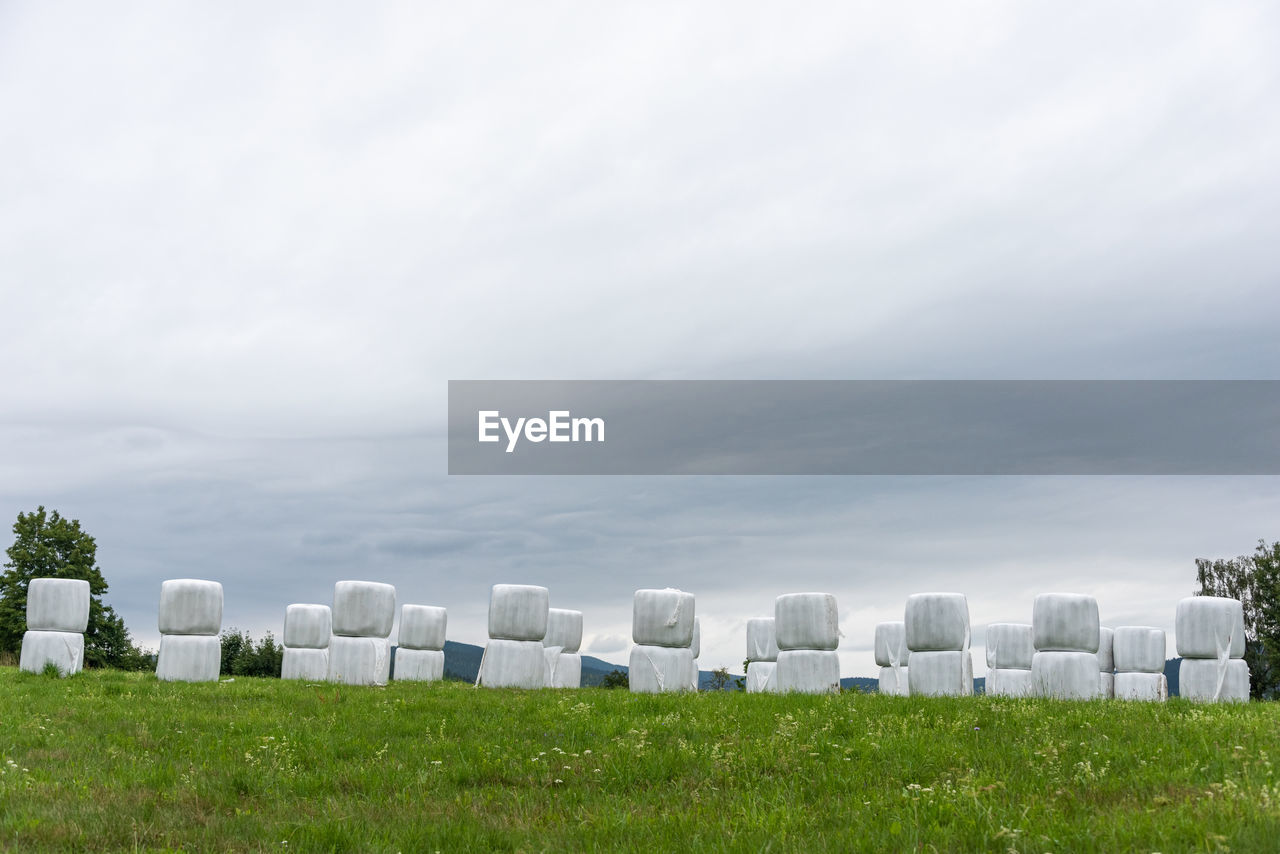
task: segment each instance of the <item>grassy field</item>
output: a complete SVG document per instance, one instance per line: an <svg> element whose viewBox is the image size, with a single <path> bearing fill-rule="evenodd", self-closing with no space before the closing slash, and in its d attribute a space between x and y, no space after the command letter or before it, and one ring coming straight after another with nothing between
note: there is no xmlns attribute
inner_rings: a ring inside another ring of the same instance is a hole
<svg viewBox="0 0 1280 854"><path fill-rule="evenodd" d="M1174 700L1166 705L885 697L855 694L819 697L712 694L647 697L601 689L525 692L474 689L457 683L356 688L241 678L217 685L160 684L150 675L90 672L65 680L0 668L0 846L13 850L538 851L586 850L899 851L1280 851L1280 742L1280 703L1206 707Z"/></svg>

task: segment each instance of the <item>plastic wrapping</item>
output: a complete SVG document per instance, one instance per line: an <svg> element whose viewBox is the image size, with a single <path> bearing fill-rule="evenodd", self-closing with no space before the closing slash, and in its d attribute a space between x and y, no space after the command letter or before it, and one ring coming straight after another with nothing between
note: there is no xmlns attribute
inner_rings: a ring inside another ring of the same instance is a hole
<svg viewBox="0 0 1280 854"><path fill-rule="evenodd" d="M311 681L326 681L328 677L328 648L323 649L307 647L285 647L283 651L281 674L281 679L297 679Z"/></svg>
<svg viewBox="0 0 1280 854"><path fill-rule="evenodd" d="M398 634L398 648L434 651L443 650L446 638L447 620L447 612L445 608L436 606L406 604L402 606Z"/></svg>
<svg viewBox="0 0 1280 854"><path fill-rule="evenodd" d="M1248 702L1250 694L1250 671L1245 661L1237 658L1211 659L1183 658L1179 666L1179 691L1181 696L1190 700L1228 702Z"/></svg>
<svg viewBox="0 0 1280 854"><path fill-rule="evenodd" d="M912 651L961 651L969 648L970 634L969 614L965 595L958 593L921 593L908 596L905 611L905 625L907 648Z"/></svg>
<svg viewBox="0 0 1280 854"><path fill-rule="evenodd" d="M837 603L834 595L826 593L806 592L780 595L775 602L775 628L776 640L779 650L816 650L831 651L837 648L840 634Z"/></svg>
<svg viewBox="0 0 1280 854"><path fill-rule="evenodd" d="M1116 672L1139 672L1162 673L1165 665L1166 641L1164 631L1153 627L1126 626L1115 629L1113 635L1113 656Z"/></svg>
<svg viewBox="0 0 1280 854"><path fill-rule="evenodd" d="M907 666L882 666L879 671L878 688L880 694L895 696L909 696L909 674Z"/></svg>
<svg viewBox="0 0 1280 854"><path fill-rule="evenodd" d="M519 641L542 641L547 632L549 613L549 590L545 587L531 585L497 584L492 587L488 619L488 633L490 638Z"/></svg>
<svg viewBox="0 0 1280 854"><path fill-rule="evenodd" d="M988 671L985 684L985 694L993 696L1020 697L1029 697L1034 695L1033 675L1031 669L1011 668L996 668Z"/></svg>
<svg viewBox="0 0 1280 854"><path fill-rule="evenodd" d="M1035 649L1033 641L1033 629L1030 624L1008 623L993 623L987 627L985 637L985 650L987 667L993 669L1030 670Z"/></svg>
<svg viewBox="0 0 1280 854"><path fill-rule="evenodd" d="M775 679L778 692L814 694L838 693L840 689L840 663L838 653L833 650L803 649L781 649L776 666Z"/></svg>
<svg viewBox="0 0 1280 854"><path fill-rule="evenodd" d="M576 653L580 650L583 628L583 616L581 611L553 608L548 610L548 620L546 632L542 642L547 647L560 647L563 653Z"/></svg>
<svg viewBox="0 0 1280 854"><path fill-rule="evenodd" d="M779 650L776 643L775 620L771 617L749 618L746 629L747 641L746 659L753 662L776 662Z"/></svg>
<svg viewBox="0 0 1280 854"><path fill-rule="evenodd" d="M1185 598L1179 601L1176 611L1175 628L1177 654L1185 658L1214 658L1225 657L1241 659L1245 651L1245 636L1242 604L1239 600L1219 597L1198 596Z"/></svg>
<svg viewBox="0 0 1280 854"><path fill-rule="evenodd" d="M1100 696L1104 698L1110 699L1115 697L1114 676L1114 672L1099 672L1100 686Z"/></svg>
<svg viewBox="0 0 1280 854"><path fill-rule="evenodd" d="M396 591L394 586L386 583L352 580L336 582L332 612L332 635L356 638L389 638L395 618Z"/></svg>
<svg viewBox="0 0 1280 854"><path fill-rule="evenodd" d="M443 680L445 659L443 650L408 648L398 645L394 658L393 679L397 681L418 681L429 682Z"/></svg>
<svg viewBox="0 0 1280 854"><path fill-rule="evenodd" d="M876 664L881 667L888 667L905 666L909 652L906 646L905 635L905 623L901 621L878 623L875 628L874 637L874 655Z"/></svg>
<svg viewBox="0 0 1280 854"><path fill-rule="evenodd" d="M1140 672L1117 672L1114 677L1114 699L1121 700L1163 702L1167 697L1167 682L1163 673Z"/></svg>
<svg viewBox="0 0 1280 854"><path fill-rule="evenodd" d="M158 628L162 635L216 635L220 632L223 610L223 588L219 582L193 579L173 579L162 582L159 610Z"/></svg>
<svg viewBox="0 0 1280 854"><path fill-rule="evenodd" d="M765 660L752 660L748 666L745 676L745 687L746 693L776 693L776 662Z"/></svg>
<svg viewBox="0 0 1280 854"><path fill-rule="evenodd" d="M88 581L80 579L52 578L32 578L29 584L27 593L26 620L28 630L74 633L85 633L89 616L90 598L90 586Z"/></svg>
<svg viewBox="0 0 1280 854"><path fill-rule="evenodd" d="M1098 698L1100 691L1100 681L1096 651L1037 651L1033 658L1032 679L1034 696L1073 700L1086 700Z"/></svg>
<svg viewBox="0 0 1280 854"><path fill-rule="evenodd" d="M1114 646L1114 633L1112 629L1100 626L1099 633L1099 646L1097 654L1100 672L1110 674L1115 670L1113 650Z"/></svg>
<svg viewBox="0 0 1280 854"><path fill-rule="evenodd" d="M48 663L54 663L63 677L79 673L83 669L84 647L84 635L78 632L73 632L38 630L29 630L24 633L21 645L19 664L21 671L41 674Z"/></svg>
<svg viewBox="0 0 1280 854"><path fill-rule="evenodd" d="M540 639L532 640L490 639L486 645L477 679L477 685L498 688L522 688L531 689L544 687L546 675L546 651Z"/></svg>
<svg viewBox="0 0 1280 854"><path fill-rule="evenodd" d="M693 658L696 659L700 656L700 618L695 616L694 621L694 626L690 646Z"/></svg>
<svg viewBox="0 0 1280 854"><path fill-rule="evenodd" d="M320 604L292 604L287 606L284 624L283 643L285 648L306 649L327 649L332 630L331 610L329 606Z"/></svg>
<svg viewBox="0 0 1280 854"><path fill-rule="evenodd" d="M908 660L908 680L910 696L969 696L973 694L972 656L970 650L924 651L912 650Z"/></svg>
<svg viewBox="0 0 1280 854"><path fill-rule="evenodd" d="M1044 593L1036 596L1033 603L1033 616L1032 620L1035 650L1040 651L1060 651L1097 653L1099 642L1099 615L1096 598L1087 595L1070 593Z"/></svg>
<svg viewBox="0 0 1280 854"><path fill-rule="evenodd" d="M158 654L156 675L160 681L216 682L219 676L221 659L221 639L213 635L162 635Z"/></svg>
<svg viewBox="0 0 1280 854"><path fill-rule="evenodd" d="M390 679L390 644L386 637L335 635L331 636L328 652L328 680L349 685L384 685Z"/></svg>
<svg viewBox="0 0 1280 854"><path fill-rule="evenodd" d="M645 646L682 647L687 648L691 646L695 613L695 598L692 594L672 588L660 589L642 589L635 592L633 611L633 643Z"/></svg>
<svg viewBox="0 0 1280 854"><path fill-rule="evenodd" d="M579 688L581 684L581 656L575 652L571 653L561 652L556 658L548 676L547 686L554 688Z"/></svg>
<svg viewBox="0 0 1280 854"><path fill-rule="evenodd" d="M669 647L650 645L635 645L631 650L629 662L629 682L631 693L669 693L689 691L693 661L689 647Z"/></svg>

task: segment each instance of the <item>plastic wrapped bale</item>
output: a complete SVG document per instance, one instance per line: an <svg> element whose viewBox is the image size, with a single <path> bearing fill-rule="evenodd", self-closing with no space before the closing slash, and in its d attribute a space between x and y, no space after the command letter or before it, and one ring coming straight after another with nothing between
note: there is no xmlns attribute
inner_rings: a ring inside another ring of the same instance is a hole
<svg viewBox="0 0 1280 854"><path fill-rule="evenodd" d="M1096 651L1037 651L1033 658L1032 671L1033 696L1071 700L1085 700L1097 698L1100 692L1100 683Z"/></svg>
<svg viewBox="0 0 1280 854"><path fill-rule="evenodd" d="M1110 699L1115 697L1114 676L1114 672L1099 672L1100 686L1100 696L1104 698Z"/></svg>
<svg viewBox="0 0 1280 854"><path fill-rule="evenodd" d="M443 650L446 638L447 620L447 611L443 607L409 604L404 604L401 609L401 615L398 633L398 648L433 651Z"/></svg>
<svg viewBox="0 0 1280 854"><path fill-rule="evenodd" d="M488 618L488 634L491 639L522 641L542 641L547 632L549 613L549 590L545 587L533 585L496 584L492 586Z"/></svg>
<svg viewBox="0 0 1280 854"><path fill-rule="evenodd" d="M216 635L220 632L223 610L223 588L219 582L193 579L173 579L162 582L159 610L158 628L162 635Z"/></svg>
<svg viewBox="0 0 1280 854"><path fill-rule="evenodd" d="M216 682L219 676L221 659L221 639L212 635L189 635L169 634L161 636L156 673L160 681Z"/></svg>
<svg viewBox="0 0 1280 854"><path fill-rule="evenodd" d="M875 662L880 668L905 666L909 652L906 646L905 637L905 623L900 621L894 622L881 622L876 625L874 633L874 654Z"/></svg>
<svg viewBox="0 0 1280 854"><path fill-rule="evenodd" d="M434 649L421 649L398 646L395 654L393 678L397 681L415 681L430 682L443 680L444 671L444 651Z"/></svg>
<svg viewBox="0 0 1280 854"><path fill-rule="evenodd" d="M396 591L393 585L376 582L348 580L336 582L332 612L332 632L335 636L389 639L395 616Z"/></svg>
<svg viewBox="0 0 1280 854"><path fill-rule="evenodd" d="M879 671L878 686L879 693L892 696L909 696L909 675L907 666L882 666Z"/></svg>
<svg viewBox="0 0 1280 854"><path fill-rule="evenodd" d="M583 629L583 616L581 611L553 608L549 608L548 613L547 629L542 640L544 647L559 647L562 653L577 653L580 648Z"/></svg>
<svg viewBox="0 0 1280 854"><path fill-rule="evenodd" d="M834 595L826 593L806 592L781 595L777 599L775 605L775 635L779 651L792 650L812 650L833 651L838 647L840 633L837 603Z"/></svg>
<svg viewBox="0 0 1280 854"><path fill-rule="evenodd" d="M84 633L87 627L90 603L90 586L88 581L80 579L50 578L35 578L30 581L27 592L26 621L28 630L70 633Z"/></svg>
<svg viewBox="0 0 1280 854"><path fill-rule="evenodd" d="M1099 617L1096 599L1088 595L1069 593L1046 593L1035 596L1032 621L1035 650L1040 651L1057 651L1097 653L1099 642Z"/></svg>
<svg viewBox="0 0 1280 854"><path fill-rule="evenodd" d="M693 661L691 650L687 647L669 647L649 645L635 645L631 651L629 661L629 686L632 693L669 693L689 691Z"/></svg>
<svg viewBox="0 0 1280 854"><path fill-rule="evenodd" d="M1034 695L1033 674L1031 669L1011 668L996 668L988 671L985 684L985 693L992 696L1019 697L1029 697Z"/></svg>
<svg viewBox="0 0 1280 854"><path fill-rule="evenodd" d="M633 642L641 646L691 647L695 612L695 599L693 594L671 588L661 589L642 589L635 592L633 611Z"/></svg>
<svg viewBox="0 0 1280 854"><path fill-rule="evenodd" d="M969 648L970 632L969 614L965 595L957 593L922 593L909 596L906 603L905 614L906 643L909 651L961 651Z"/></svg>
<svg viewBox="0 0 1280 854"><path fill-rule="evenodd" d="M1099 631L1099 645L1097 653L1099 672L1109 674L1115 671L1114 661L1114 632L1111 628L1101 627Z"/></svg>
<svg viewBox="0 0 1280 854"><path fill-rule="evenodd" d="M840 663L838 653L833 650L807 649L781 649L776 665L775 678L778 693L793 693L815 694L838 693L840 689Z"/></svg>
<svg viewBox="0 0 1280 854"><path fill-rule="evenodd" d="M1116 700L1124 700L1162 702L1167 698L1167 683L1163 673L1141 672L1117 672L1114 677L1114 695Z"/></svg>
<svg viewBox="0 0 1280 854"><path fill-rule="evenodd" d="M775 627L775 621L773 617L750 618L747 623L747 644L746 659L752 662L775 662L779 651L776 640Z"/></svg>
<svg viewBox="0 0 1280 854"><path fill-rule="evenodd" d="M1242 603L1238 600L1220 597L1197 596L1181 599L1177 605L1175 621L1176 647L1179 656L1192 659L1223 658L1242 659L1245 651L1245 635Z"/></svg>
<svg viewBox="0 0 1280 854"><path fill-rule="evenodd" d="M390 644L386 637L333 635L330 639L328 654L328 681L352 685L385 685L390 678Z"/></svg>
<svg viewBox="0 0 1280 854"><path fill-rule="evenodd" d="M68 676L79 672L83 669L84 646L84 635L78 632L29 630L24 633L21 645L19 664L22 671L34 673L41 673L50 662L56 666L61 676Z"/></svg>
<svg viewBox="0 0 1280 854"><path fill-rule="evenodd" d="M776 692L776 661L750 661L747 668L745 678L745 685L746 693L771 693Z"/></svg>
<svg viewBox="0 0 1280 854"><path fill-rule="evenodd" d="M908 681L910 696L968 696L973 694L972 656L969 650L919 651L912 650L908 659Z"/></svg>
<svg viewBox="0 0 1280 854"><path fill-rule="evenodd" d="M283 651L281 673L281 679L298 679L312 681L326 681L328 677L328 668L329 656L327 647L322 649L307 647L292 648L286 646Z"/></svg>
<svg viewBox="0 0 1280 854"><path fill-rule="evenodd" d="M985 638L987 665L989 669L1030 670L1035 650L1033 638L1033 627L1029 624L1007 623L994 623L987 626Z"/></svg>
<svg viewBox="0 0 1280 854"><path fill-rule="evenodd" d="M577 653L561 653L555 657L554 662L547 675L547 686L554 688L579 688L581 684L581 656Z"/></svg>
<svg viewBox="0 0 1280 854"><path fill-rule="evenodd" d="M532 640L490 639L486 645L477 678L477 685L496 688L520 688L531 689L544 687L546 676L546 651L540 639Z"/></svg>
<svg viewBox="0 0 1280 854"><path fill-rule="evenodd" d="M690 690L696 692L700 689L700 673L698 667L697 660L700 654L700 618L695 615L694 622L694 631L690 646L691 653L693 660L691 672Z"/></svg>
<svg viewBox="0 0 1280 854"><path fill-rule="evenodd" d="M1180 696L1195 701L1248 702L1250 694L1250 672L1245 660L1232 658L1216 659L1183 658L1179 666L1179 686Z"/></svg>
<svg viewBox="0 0 1280 854"><path fill-rule="evenodd" d="M331 610L329 606L320 604L292 604L287 606L284 624L283 646L287 648L321 650L327 649L332 630Z"/></svg>
<svg viewBox="0 0 1280 854"><path fill-rule="evenodd" d="M1117 672L1137 672L1162 673L1165 665L1166 640L1164 631L1153 627L1126 626L1115 629L1113 635L1113 660Z"/></svg>

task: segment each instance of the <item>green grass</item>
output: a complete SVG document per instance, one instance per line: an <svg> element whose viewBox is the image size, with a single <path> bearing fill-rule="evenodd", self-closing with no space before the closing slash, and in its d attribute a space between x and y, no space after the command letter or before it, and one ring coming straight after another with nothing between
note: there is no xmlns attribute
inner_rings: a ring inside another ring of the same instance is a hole
<svg viewBox="0 0 1280 854"><path fill-rule="evenodd" d="M1280 783L1271 756L1280 761L1280 703L1219 706L969 698L950 700L848 694L824 697L721 694L642 696L601 689L526 692L474 689L457 683L358 688L239 678L230 684L160 684L150 675L93 671L63 680L0 667L0 848L22 850L71 849L345 851L739 850L744 851L1280 851Z"/></svg>

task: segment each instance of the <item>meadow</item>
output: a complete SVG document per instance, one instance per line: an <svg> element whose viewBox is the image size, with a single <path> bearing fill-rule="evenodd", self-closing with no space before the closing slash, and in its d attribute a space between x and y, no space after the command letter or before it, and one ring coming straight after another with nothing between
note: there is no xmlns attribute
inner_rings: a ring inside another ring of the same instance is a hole
<svg viewBox="0 0 1280 854"><path fill-rule="evenodd" d="M199 685L159 683L152 675L93 670L62 680L0 667L0 846L8 850L537 851L594 850L1158 852L1280 850L1280 742L1280 703L1222 706L1029 700L896 698L850 692L824 697L711 693L638 697L623 690L531 691L478 690L457 682L354 687L249 678Z"/></svg>

